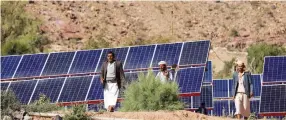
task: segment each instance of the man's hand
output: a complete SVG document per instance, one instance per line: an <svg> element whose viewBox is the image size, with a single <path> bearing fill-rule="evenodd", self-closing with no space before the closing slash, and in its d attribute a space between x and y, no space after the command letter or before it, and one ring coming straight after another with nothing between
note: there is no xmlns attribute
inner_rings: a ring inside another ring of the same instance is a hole
<svg viewBox="0 0 286 120"><path fill-rule="evenodd" d="M232 100L235 100L235 96L234 97L233 95Z"/></svg>
<svg viewBox="0 0 286 120"><path fill-rule="evenodd" d="M100 80L103 85L103 83L104 79L102 77Z"/></svg>
<svg viewBox="0 0 286 120"><path fill-rule="evenodd" d="M250 93L250 98L251 98L255 95L253 93Z"/></svg>

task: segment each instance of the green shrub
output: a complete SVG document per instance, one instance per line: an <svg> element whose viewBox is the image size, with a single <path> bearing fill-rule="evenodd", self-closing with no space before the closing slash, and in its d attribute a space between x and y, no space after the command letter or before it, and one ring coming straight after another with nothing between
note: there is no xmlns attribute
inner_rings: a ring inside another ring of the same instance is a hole
<svg viewBox="0 0 286 120"><path fill-rule="evenodd" d="M73 110L71 114L69 114L65 115L63 119L66 120L91 120L91 118L85 114L86 110L86 106L84 105L76 105L72 108Z"/></svg>
<svg viewBox="0 0 286 120"><path fill-rule="evenodd" d="M265 56L272 56L285 55L286 53L286 49L281 45L279 45L275 44L271 45L264 43L261 43L257 44L252 44L247 50L248 55L247 58L248 63L251 69L251 72L254 73L262 73L263 69L264 59Z"/></svg>
<svg viewBox="0 0 286 120"><path fill-rule="evenodd" d="M45 96L47 95L41 94L40 94L39 100L34 101L33 103L26 106L25 107L26 111L31 112L44 112L55 111L61 109L61 107L60 107L55 104L51 104L49 98Z"/></svg>
<svg viewBox="0 0 286 120"><path fill-rule="evenodd" d="M236 29L232 29L230 33L230 36L234 37L238 37L239 35L238 31Z"/></svg>
<svg viewBox="0 0 286 120"><path fill-rule="evenodd" d="M19 101L17 100L16 96L13 91L9 90L6 92L7 91L2 91L1 89L1 116L4 117L6 115L13 117L10 115L15 111L19 111L21 109L21 105Z"/></svg>
<svg viewBox="0 0 286 120"><path fill-rule="evenodd" d="M140 74L138 79L137 81L133 81L127 88L124 95L124 100L122 103L121 111L147 111L166 110L178 110L183 108L183 103L181 103L178 97L178 86L176 82L166 83L161 83L161 81L156 79L152 72L150 72L146 75Z"/></svg>
<svg viewBox="0 0 286 120"><path fill-rule="evenodd" d="M40 33L39 27L41 23L38 19L33 18L26 13L24 9L24 8L27 3L27 1L1 1L1 48L2 46L1 51L2 55L22 54L29 53L34 53L44 51L40 49L43 45L47 44L44 39Z"/></svg>

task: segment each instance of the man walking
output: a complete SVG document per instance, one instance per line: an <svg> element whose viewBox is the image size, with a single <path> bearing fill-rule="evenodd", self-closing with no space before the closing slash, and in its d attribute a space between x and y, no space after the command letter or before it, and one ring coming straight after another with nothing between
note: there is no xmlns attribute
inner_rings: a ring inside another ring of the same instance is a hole
<svg viewBox="0 0 286 120"><path fill-rule="evenodd" d="M158 63L160 70L157 75L156 78L160 79L162 83L163 82L164 83L172 80L173 78L173 77L172 73L167 70L167 63L165 61L161 61Z"/></svg>
<svg viewBox="0 0 286 120"><path fill-rule="evenodd" d="M251 74L250 72L246 72L244 63L238 60L236 66L237 68L233 75L233 86L232 91L234 96L233 97L235 104L236 110L235 114L239 120L243 116L247 118L250 114L250 103L249 99L253 96L253 88Z"/></svg>
<svg viewBox="0 0 286 120"><path fill-rule="evenodd" d="M101 74L100 79L104 89L104 106L107 110L109 112L114 112L114 110L117 100L119 93L119 89L123 87L125 81L125 77L122 64L120 61L116 61L115 58L115 54L112 52L108 52L107 57L107 61L103 63L101 70Z"/></svg>

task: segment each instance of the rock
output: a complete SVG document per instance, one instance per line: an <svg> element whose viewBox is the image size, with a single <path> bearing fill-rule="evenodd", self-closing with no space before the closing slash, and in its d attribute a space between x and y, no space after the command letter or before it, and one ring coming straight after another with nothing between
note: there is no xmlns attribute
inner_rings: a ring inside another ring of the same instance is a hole
<svg viewBox="0 0 286 120"><path fill-rule="evenodd" d="M13 119L9 116L5 116L4 115L3 120L11 120Z"/></svg>

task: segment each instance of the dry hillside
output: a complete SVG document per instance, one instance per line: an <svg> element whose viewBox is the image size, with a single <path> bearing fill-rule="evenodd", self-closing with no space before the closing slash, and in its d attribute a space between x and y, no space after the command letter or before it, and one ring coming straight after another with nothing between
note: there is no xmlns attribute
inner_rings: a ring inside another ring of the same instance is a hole
<svg viewBox="0 0 286 120"><path fill-rule="evenodd" d="M44 47L50 51L68 51L85 49L89 42L87 41L107 41L111 47L139 44L147 40L154 40L149 43L156 43L158 39L166 39L171 42L191 40L212 39L212 46L214 51L211 52L209 58L214 61L215 71L219 71L223 66L222 60L229 60L233 57L238 57L246 62L246 53L234 52L225 52L228 50L232 51L243 50L249 45L255 43L264 41L269 43L286 44L286 2L220 2L216 1L210 2L122 2L114 1L110 2L102 1L72 1L66 2L56 1L36 1L26 6L26 11L32 15L42 20L43 24L41 28L42 33L48 37L51 42Z"/></svg>
<svg viewBox="0 0 286 120"><path fill-rule="evenodd" d="M213 36L212 45L231 48L243 48L251 43L263 41L273 43L286 43L286 2L114 2L79 1L61 2L42 2L38 1L27 5L26 10L33 15L41 19L44 23L41 27L42 32L49 37L52 42L48 47L53 51L66 51L84 49L87 40L94 40L103 39L108 42L114 47L120 45L126 45L126 42L132 41L136 44L142 40L154 39L160 37L170 39L174 41L209 39Z"/></svg>

